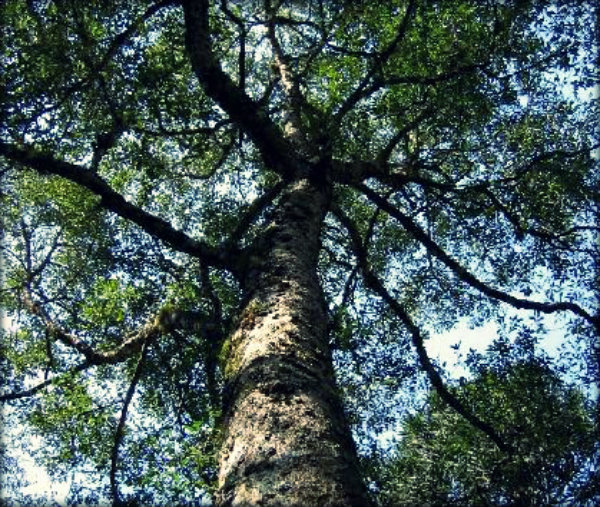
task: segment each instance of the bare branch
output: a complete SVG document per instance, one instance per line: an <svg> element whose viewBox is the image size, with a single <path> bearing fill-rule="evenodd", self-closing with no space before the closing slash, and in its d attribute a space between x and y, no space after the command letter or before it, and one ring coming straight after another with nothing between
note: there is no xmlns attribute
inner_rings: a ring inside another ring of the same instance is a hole
<svg viewBox="0 0 600 507"><path fill-rule="evenodd" d="M129 334L123 341L120 346L108 351L98 352L82 339L66 331L53 321L38 302L34 301L30 293L25 288L21 300L27 310L41 319L44 325L46 331L50 336L82 354L86 359L87 363L95 365L110 364L115 364L124 361L134 353L141 348L142 344L153 337L157 336L163 332L163 327L160 321L160 317L154 317L141 327L137 332Z"/></svg>
<svg viewBox="0 0 600 507"><path fill-rule="evenodd" d="M262 108L240 89L222 69L212 50L209 25L209 0L183 0L184 17L186 30L185 40L193 69L207 95L213 99L248 135L258 148L267 166L287 178L292 176L297 164L293 155L294 151L279 129Z"/></svg>

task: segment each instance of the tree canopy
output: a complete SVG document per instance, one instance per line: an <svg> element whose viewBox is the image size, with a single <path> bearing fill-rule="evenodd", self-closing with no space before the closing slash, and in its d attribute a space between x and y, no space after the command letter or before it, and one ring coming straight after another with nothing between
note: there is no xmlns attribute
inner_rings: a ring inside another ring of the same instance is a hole
<svg viewBox="0 0 600 507"><path fill-rule="evenodd" d="M514 347L509 347L506 341L498 340L490 346L485 357L474 353L468 361L475 377L454 388L456 395L487 420L494 420L495 428L511 439L512 449L509 455L502 454L484 434L473 432L468 422L443 402L435 392L430 393L425 409L408 417L403 426L403 437L399 444L398 455L382 465L382 504L398 507L402 505L512 506L591 505L598 499L598 450L592 406L579 389L564 383L550 359L534 355L532 347L527 347L527 340L518 339Z"/></svg>
<svg viewBox="0 0 600 507"><path fill-rule="evenodd" d="M508 308L562 319L565 341L575 352L571 374L589 386L600 380L600 172L598 166L598 6L581 0L476 1L472 0L293 1L121 0L5 0L0 6L0 157L2 242L0 366L5 423L18 423L25 449L37 435L45 442L35 455L58 478L72 473L71 502L201 505L214 492L218 505L235 505L240 483L296 470L278 446L268 447L271 431L251 437L258 461L235 456L239 409L258 390L270 401L261 420L291 417L290 396L297 391L324 411L302 410L302 431L327 427L332 449L342 448L338 474L349 479L329 489L366 502L354 489L355 451L346 434L349 423L360 454L395 423L391 403L402 412L412 404L411 386L426 380L435 391L430 407L408 425L444 413L444 427L475 443L482 464L507 456L520 444L501 413L479 410L481 385L491 381L499 394L522 380L532 392L529 403L546 403L535 379L556 382L550 373L516 369L505 381L484 373L458 390L448 386L443 368L429 357L424 343L431 332L446 330L465 318L475 326L495 318L503 328L545 335L544 324L529 330L520 318L506 319ZM244 487L272 506L296 486L282 479L273 496L248 482ZM529 435L538 435L540 421L531 419ZM346 416L333 415L340 395ZM286 418L275 441L294 425ZM0 464L4 471L15 465L7 457ZM260 336L271 325L282 332ZM317 459L308 450L303 465Z"/></svg>

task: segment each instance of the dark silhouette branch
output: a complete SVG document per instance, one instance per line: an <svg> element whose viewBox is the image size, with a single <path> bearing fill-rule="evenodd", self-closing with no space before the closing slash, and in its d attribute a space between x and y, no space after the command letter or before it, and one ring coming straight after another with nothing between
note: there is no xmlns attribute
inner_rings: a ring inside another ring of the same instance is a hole
<svg viewBox="0 0 600 507"><path fill-rule="evenodd" d="M27 272L28 280L30 283L40 276L41 274L52 261L52 258L56 252L58 248L62 246L61 240L61 232L58 232L52 241L52 245L51 246L44 258L39 264L38 266Z"/></svg>
<svg viewBox="0 0 600 507"><path fill-rule="evenodd" d="M511 170L512 175L496 179L490 178L467 185L454 188L458 191L473 190L480 190L485 188L502 187L519 181L532 172L539 171L545 173L549 171L556 172L563 172L564 166L553 166L543 165L544 162L567 160L575 158L582 155L590 155L600 147L600 142L577 150L571 150L559 149L538 153L525 163L519 165Z"/></svg>
<svg viewBox="0 0 600 507"><path fill-rule="evenodd" d="M36 394L47 386L51 385L67 376L83 371L93 365L89 361L85 361L61 374L54 375L52 378L48 378L32 387L22 391L0 394L0 402L10 401L30 397Z"/></svg>
<svg viewBox="0 0 600 507"><path fill-rule="evenodd" d="M209 170L202 174L197 174L187 171L179 173L183 176L195 180L202 180L206 181L213 177L228 159L236 143L236 139L232 136L228 142L221 147L221 153L219 157ZM194 156L184 157L184 161L189 158L194 158Z"/></svg>
<svg viewBox="0 0 600 507"><path fill-rule="evenodd" d="M480 280L449 255L424 231L412 220L387 200L363 184L358 184L354 186L368 197L374 204L394 218L418 241L426 248L428 252L447 266L459 279L491 298L508 304L519 309L535 310L544 313L552 313L562 311L569 311L583 318L598 329L600 318L592 315L575 303L567 302L538 302L513 296L502 291L489 286Z"/></svg>
<svg viewBox="0 0 600 507"><path fill-rule="evenodd" d="M229 8L227 0L221 0L221 9L230 20L238 26L240 40L239 41L238 70L238 85L241 91L245 91L246 72L245 68L246 48L246 41L247 31L243 20L232 11Z"/></svg>
<svg viewBox="0 0 600 507"><path fill-rule="evenodd" d="M185 42L193 69L206 94L215 101L250 138L254 142L267 166L286 178L292 177L296 168L296 160L293 156L294 151L277 126L263 109L247 95L240 88L221 67L212 50L209 23L209 0L182 0L185 28Z"/></svg>
<svg viewBox="0 0 600 507"><path fill-rule="evenodd" d="M389 173L392 167L399 173L400 177L405 178L412 169L407 165L391 165L379 160L362 160L348 161L332 160L331 165L331 176L334 182L345 184L357 184L367 179L374 177L376 178L381 177Z"/></svg>
<svg viewBox="0 0 600 507"><path fill-rule="evenodd" d="M200 267L200 277L202 285L202 291L207 299L211 304L210 314L207 319L211 325L206 325L202 332L206 345L204 352L204 358L206 377L206 386L211 406L216 411L221 409L218 385L217 367L219 350L225 338L225 331L229 326L229 322L225 321L223 314L222 302L216 292L210 278L209 269L202 265Z"/></svg>
<svg viewBox="0 0 600 507"><path fill-rule="evenodd" d="M376 91L383 85L380 79L373 79L382 71L382 67L392 55L406 34L410 20L413 16L416 8L416 4L415 0L411 0L408 5L395 37L386 48L378 55L370 69L356 88L346 99L335 114L332 122L334 126L339 126L344 116L356 106L356 104Z"/></svg>
<svg viewBox="0 0 600 507"><path fill-rule="evenodd" d="M119 507L127 505L122 499L119 492L116 476L119 454L119 449L123 439L128 409L134 394L142 372L145 359L150 342L149 338L144 342L135 371L124 400L118 425L115 434L111 457L110 483L113 500L113 507Z"/></svg>
<svg viewBox="0 0 600 507"><path fill-rule="evenodd" d="M173 137L201 135L208 136L216 136L220 129L231 124L229 119L218 120L213 127L189 127L176 129L174 128L168 128L164 126L162 121L159 116L158 125L158 130L155 130L144 127L135 127L131 129L134 131L146 135L154 137L165 137L163 138Z"/></svg>
<svg viewBox="0 0 600 507"><path fill-rule="evenodd" d="M92 77L104 68L116 54L123 45L139 31L144 22L151 18L162 9L168 6L177 5L179 1L175 0L163 0L149 6L144 13L143 13L126 28L123 32L119 33L111 43L108 49L98 64L91 69L90 76Z"/></svg>
<svg viewBox="0 0 600 507"><path fill-rule="evenodd" d="M250 226L263 211L266 207L270 205L283 189L285 184L282 180L253 201L245 212L240 218L234 230L231 234L228 240L229 244L236 245L247 231Z"/></svg>
<svg viewBox="0 0 600 507"><path fill-rule="evenodd" d="M492 190L488 188L483 188L482 192L502 214L514 228L515 233L518 238L522 238L526 235L532 236L550 244L554 244L558 247L565 249L570 249L569 242L561 238L570 235L563 232L556 234L546 230L530 227L524 227L521 223L519 217L515 214L496 196ZM569 229L570 231L575 229Z"/></svg>
<svg viewBox="0 0 600 507"><path fill-rule="evenodd" d="M406 161L395 163L391 163L383 159L385 153L381 152L377 159L369 160L343 161L337 160L333 160L331 164L331 176L333 180L338 183L353 185L361 183L370 178L375 178L380 181L389 185L395 190L399 190L408 183L414 183L426 187L435 188L443 191L456 190L456 186L439 182L423 176L419 175L417 171L422 165L413 161Z"/></svg>
<svg viewBox="0 0 600 507"><path fill-rule="evenodd" d="M385 301L404 324L410 333L413 345L416 349L421 366L438 394L445 402L470 423L489 437L502 452L512 453L511 447L490 424L482 420L467 408L449 391L440 375L431 361L424 346L423 335L408 313L403 307L387 290L383 284L373 271L368 263L367 254L363 241L354 223L338 208L333 206L331 210L348 232L352 245L353 251L356 257L366 285Z"/></svg>
<svg viewBox="0 0 600 507"><path fill-rule="evenodd" d="M242 93L245 93L246 81L246 40L248 32L243 19L238 16L229 8L227 0L221 0L221 9L230 20L237 26L239 35L238 71L238 86ZM243 143L243 131L240 129L238 136L239 144Z"/></svg>
<svg viewBox="0 0 600 507"><path fill-rule="evenodd" d="M400 141L411 131L421 124L422 121L430 117L431 117L433 111L427 107L413 119L396 132L390 139L384 148L380 152L377 157L377 161L383 163L387 163L389 160L395 148Z"/></svg>
<svg viewBox="0 0 600 507"><path fill-rule="evenodd" d="M410 75L404 76L389 76L382 79L377 83L381 86L391 86L404 84L415 85L432 85L452 80L481 69L485 67L484 63L475 65L469 65L458 68L451 71L429 76Z"/></svg>
<svg viewBox="0 0 600 507"><path fill-rule="evenodd" d="M101 207L135 223L152 236L163 241L176 250L193 256L210 265L227 269L232 259L222 251L203 242L193 239L181 231L175 229L165 220L152 214L129 202L120 194L112 189L105 181L93 172L84 167L57 159L50 155L41 153L28 147L22 148L9 144L0 142L0 154L6 158L34 170L43 175L50 174L60 176L87 189L100 198Z"/></svg>

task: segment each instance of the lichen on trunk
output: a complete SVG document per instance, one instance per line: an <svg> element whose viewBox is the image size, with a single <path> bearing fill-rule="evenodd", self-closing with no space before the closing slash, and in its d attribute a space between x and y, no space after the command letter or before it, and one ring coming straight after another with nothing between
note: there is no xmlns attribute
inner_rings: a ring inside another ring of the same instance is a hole
<svg viewBox="0 0 600 507"><path fill-rule="evenodd" d="M368 504L357 468L356 452L336 388L331 356L328 344L325 303L316 270L319 247L319 233L327 206L327 194L304 178L291 185L282 197L273 213L271 222L261 239L261 257L253 259L245 274L246 302L235 330L230 337L226 353L225 380L224 439L220 456L219 485L217 504L221 506L249 507L257 505L274 506L364 506Z"/></svg>

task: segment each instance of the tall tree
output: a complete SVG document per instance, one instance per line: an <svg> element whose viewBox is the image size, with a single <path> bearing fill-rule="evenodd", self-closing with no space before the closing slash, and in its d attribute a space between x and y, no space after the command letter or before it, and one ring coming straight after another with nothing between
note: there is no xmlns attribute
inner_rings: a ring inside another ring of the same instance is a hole
<svg viewBox="0 0 600 507"><path fill-rule="evenodd" d="M598 223L597 117L585 95L598 80L592 3L576 1L278 1L38 1L6 0L1 7L2 24L0 157L3 186L3 307L13 324L2 334L3 401L15 404L15 412L47 439L46 460L55 467L104 470L115 506L126 501L121 482L143 502L199 502L200 491L213 491L217 505L369 506L334 364L344 385L365 360L387 357L389 375L410 375L409 343L439 396L503 452L511 452L510 438L491 420L483 420L449 390L423 347L427 329L448 327L467 314L482 322L508 306L537 312L565 314L592 357L600 324L593 274L598 258ZM587 375L597 375L598 364L591 361Z"/></svg>

